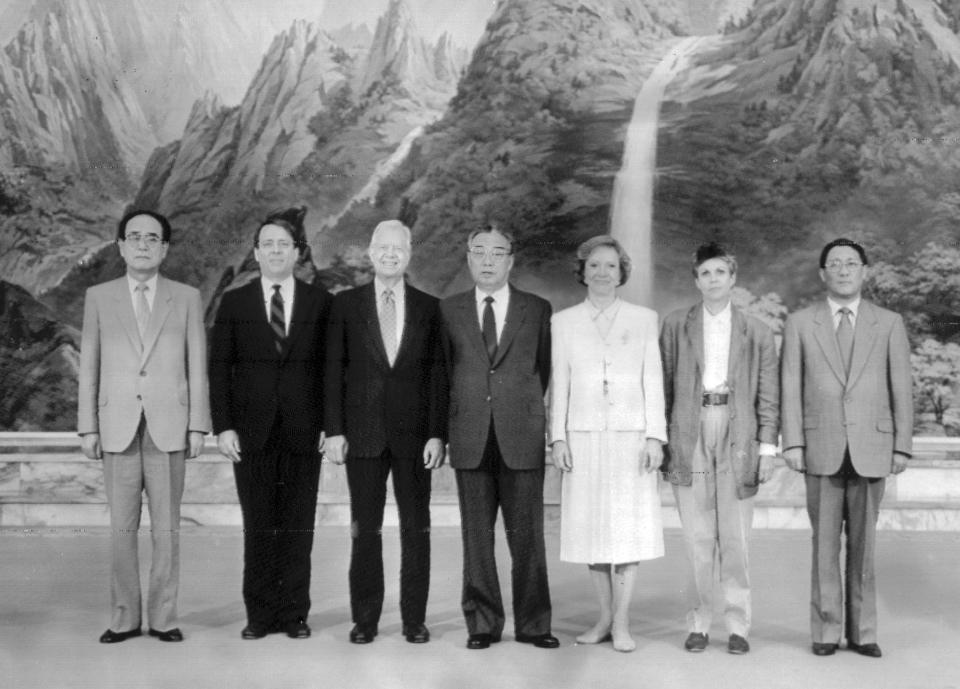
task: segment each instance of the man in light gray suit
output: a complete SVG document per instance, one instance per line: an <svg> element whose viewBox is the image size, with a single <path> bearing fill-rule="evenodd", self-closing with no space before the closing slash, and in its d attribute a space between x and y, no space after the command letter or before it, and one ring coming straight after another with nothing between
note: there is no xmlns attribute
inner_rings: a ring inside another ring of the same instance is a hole
<svg viewBox="0 0 960 689"><path fill-rule="evenodd" d="M137 546L143 489L148 495L153 547L147 610L150 635L170 643L184 640L175 622L179 574L179 514L185 474L185 459L196 457L202 449L204 435L211 430L206 371L206 345L201 298L197 289L159 276L158 271L169 247L171 228L165 217L149 211L136 210L126 214L118 225L117 245L128 269L124 277L89 288L85 300L79 373L78 430L82 438L82 452L90 459L102 460L112 535L111 590L111 626L99 637L102 643L118 643L141 634L141 593Z"/></svg>
<svg viewBox="0 0 960 689"><path fill-rule="evenodd" d="M860 298L869 265L864 247L848 239L836 239L825 246L820 255L820 276L827 288L827 299L789 316L785 325L781 366L781 398L783 455L790 468L805 473L807 507L813 530L811 610L812 651L818 657L834 654L845 632L848 648L868 657L882 656L877 640L877 617L874 566L876 524L887 475L903 472L911 452L913 413L910 350L902 317ZM844 587L840 565L841 533L846 532L846 581Z"/></svg>

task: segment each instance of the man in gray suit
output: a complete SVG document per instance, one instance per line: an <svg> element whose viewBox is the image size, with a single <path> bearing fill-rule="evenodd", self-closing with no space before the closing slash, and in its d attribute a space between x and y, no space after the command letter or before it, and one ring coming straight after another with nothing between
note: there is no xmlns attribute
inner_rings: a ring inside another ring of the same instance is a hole
<svg viewBox="0 0 960 689"><path fill-rule="evenodd" d="M510 235L491 225L470 233L467 245L468 265L476 287L441 301L441 335L449 378L450 394L448 430L451 466L456 470L464 554L462 606L469 634L468 649L483 649L500 640L505 620L494 553L497 512L501 508L511 554L515 640L542 648L556 648L560 642L550 633L551 617L543 529L543 491L545 448L545 410L543 398L550 378L550 305L545 300L512 287L507 281L513 264L514 241Z"/></svg>
<svg viewBox="0 0 960 689"><path fill-rule="evenodd" d="M887 475L903 472L911 453L913 413L910 350L902 318L861 298L861 289L869 267L864 247L848 239L837 239L825 245L820 256L820 276L827 288L827 299L790 315L785 324L781 368L782 441L788 467L805 474L808 512L813 530L811 610L812 652L818 656L834 655L845 632L848 648L864 656L881 657L881 650L877 642L877 617L874 566L876 524ZM842 580L840 563L841 533L847 533L846 583Z"/></svg>
<svg viewBox="0 0 960 689"><path fill-rule="evenodd" d="M196 457L202 450L203 437L211 428L206 371L206 344L200 291L157 274L170 243L171 229L165 217L149 211L136 210L126 214L118 225L117 244L127 269L124 277L89 288L85 299L78 387L78 430L82 438L82 452L90 459L102 460L112 535L111 589L112 623L99 639L103 643L117 643L141 634L141 592L137 545L143 490L148 494L153 546L147 612L150 635L170 643L184 639L175 621L179 573L179 514L185 474L185 459Z"/></svg>

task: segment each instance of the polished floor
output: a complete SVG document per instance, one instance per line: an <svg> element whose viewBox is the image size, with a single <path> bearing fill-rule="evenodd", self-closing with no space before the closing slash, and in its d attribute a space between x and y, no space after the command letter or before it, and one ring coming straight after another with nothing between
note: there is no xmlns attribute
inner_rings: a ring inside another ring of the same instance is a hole
<svg viewBox="0 0 960 689"><path fill-rule="evenodd" d="M398 539L396 529L386 529L387 601L378 639L368 646L355 646L346 639L351 626L347 589L349 534L347 527L323 527L317 532L314 551L312 638L296 641L277 634L255 642L239 639L245 616L239 594L242 535L238 529L205 527L184 531L180 607L184 644L165 644L145 636L112 646L96 642L107 625L108 532L96 529L0 530L0 688L274 688L497 688L764 688L792 687L896 689L960 689L960 533L884 532L879 538L880 640L885 657L873 660L842 650L832 657L816 658L808 650L809 532L757 530L751 548L754 603L753 651L744 657L727 654L723 627L715 622L710 647L702 654L685 653L682 590L684 559L679 531L667 530L667 557L640 565L640 582L633 603L633 632L639 647L631 654L617 653L608 645L576 646L573 637L593 622L595 602L585 567L558 562L558 534L547 533L555 633L562 642L559 650L542 650L513 642L510 618L503 642L483 651L469 651L459 606L461 555L457 528L434 529L432 590L427 622L434 636L430 644L410 645L401 638L397 598ZM501 577L509 606L509 560L501 532L498 553Z"/></svg>

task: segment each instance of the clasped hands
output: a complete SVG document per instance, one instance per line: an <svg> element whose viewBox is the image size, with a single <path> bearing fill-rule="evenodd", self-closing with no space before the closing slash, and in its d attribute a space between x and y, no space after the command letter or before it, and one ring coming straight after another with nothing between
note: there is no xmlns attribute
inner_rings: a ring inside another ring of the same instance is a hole
<svg viewBox="0 0 960 689"><path fill-rule="evenodd" d="M792 447L783 451L783 456L786 463L789 468L800 473L806 473L806 466L803 447ZM901 473L907 468L908 456L898 452L894 452L892 456L891 465L891 473L895 475Z"/></svg>
<svg viewBox="0 0 960 689"><path fill-rule="evenodd" d="M344 435L337 435L326 438L326 444L321 437L320 449L326 459L335 464L340 465L344 464L347 458L349 450L349 443ZM422 455L424 467L429 470L442 466L445 458L445 446L441 438L430 438L425 444Z"/></svg>

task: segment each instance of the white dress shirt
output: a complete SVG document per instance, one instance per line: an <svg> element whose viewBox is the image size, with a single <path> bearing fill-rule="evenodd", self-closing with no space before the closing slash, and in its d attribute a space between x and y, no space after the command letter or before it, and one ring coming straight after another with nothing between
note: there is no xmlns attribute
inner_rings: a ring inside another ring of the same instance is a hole
<svg viewBox="0 0 960 689"><path fill-rule="evenodd" d="M861 300L859 295L853 302L847 305L843 305L839 304L828 297L827 302L832 314L835 331L839 327L842 317L840 310L845 307L851 312L849 318L850 318L851 326L855 328L857 315Z"/></svg>
<svg viewBox="0 0 960 689"><path fill-rule="evenodd" d="M509 304L509 285L505 284L504 286L489 295L478 288L475 289L475 295L477 307L478 321L482 331L483 323L483 314L485 307L485 300L487 296L491 296L494 300L491 305L493 310L496 327L497 337L498 344L502 335L503 329L506 321L506 317Z"/></svg>
<svg viewBox="0 0 960 689"><path fill-rule="evenodd" d="M154 305L158 279L158 274L155 273L151 278L143 282L147 287L145 294L146 299L152 313ZM129 289L135 315L140 316L137 313L137 304L138 298L136 288L142 283L127 274Z"/></svg>
<svg viewBox="0 0 960 689"><path fill-rule="evenodd" d="M399 280L393 287L387 287L380 279L375 277L374 282L374 288L376 296L376 306L378 315L378 319L382 317L383 299L384 292L390 290L393 294L393 298L395 307L396 321L396 341L398 349L402 338L404 321L405 321L405 293L403 280Z"/></svg>
<svg viewBox="0 0 960 689"><path fill-rule="evenodd" d="M293 307L295 285L293 276L291 276L279 283L261 276L261 282L264 301L264 305L266 317L269 323L270 317L270 303L274 292L273 288L275 284L280 284L280 291L284 304L285 333L289 335L290 326Z"/></svg>
<svg viewBox="0 0 960 689"><path fill-rule="evenodd" d="M711 314L707 308L703 305L704 362L703 383L703 390L709 392L723 392L727 387L727 379L732 323L732 313L729 301L724 308L717 314Z"/></svg>

